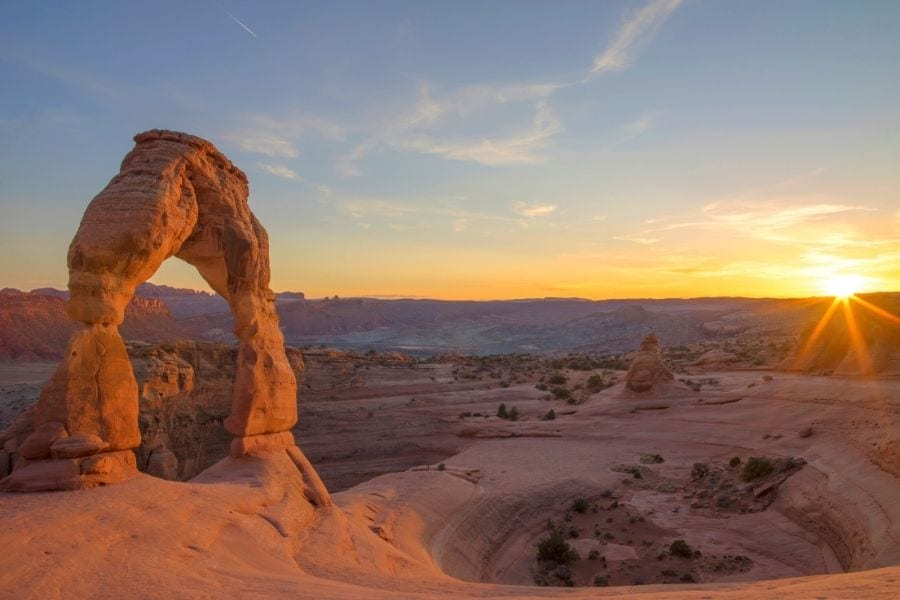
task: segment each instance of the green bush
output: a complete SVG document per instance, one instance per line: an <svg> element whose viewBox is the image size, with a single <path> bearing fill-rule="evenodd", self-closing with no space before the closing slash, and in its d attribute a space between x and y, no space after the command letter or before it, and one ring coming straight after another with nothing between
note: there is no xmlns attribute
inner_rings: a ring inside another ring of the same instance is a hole
<svg viewBox="0 0 900 600"><path fill-rule="evenodd" d="M564 387L558 386L552 389L551 391L554 397L558 399L564 399L568 400L568 399L572 398L571 392Z"/></svg>
<svg viewBox="0 0 900 600"><path fill-rule="evenodd" d="M566 383L567 379L563 373L559 372L554 372L548 379L548 383L555 385L561 385Z"/></svg>
<svg viewBox="0 0 900 600"><path fill-rule="evenodd" d="M497 415L499 418L506 419L509 417L508 412L505 403L501 403L499 407L498 408Z"/></svg>
<svg viewBox="0 0 900 600"><path fill-rule="evenodd" d="M709 467L704 463L694 463L692 470L692 479L697 480L705 478L709 473Z"/></svg>
<svg viewBox="0 0 900 600"><path fill-rule="evenodd" d="M577 552L565 539L559 531L553 531L545 538L539 542L537 549L537 559L544 561L552 561L559 564L568 565L577 561L580 557Z"/></svg>
<svg viewBox="0 0 900 600"><path fill-rule="evenodd" d="M597 374L593 374L588 378L587 383L588 388L593 391L597 391L601 390L605 387L605 383L601 375Z"/></svg>
<svg viewBox="0 0 900 600"><path fill-rule="evenodd" d="M590 503L585 498L581 498L581 497L574 500L572 510L580 514L584 514L590 507Z"/></svg>
<svg viewBox="0 0 900 600"><path fill-rule="evenodd" d="M508 416L507 418L512 421L516 421L517 420L519 416L519 412L517 408L518 407L513 406L508 412Z"/></svg>
<svg viewBox="0 0 900 600"><path fill-rule="evenodd" d="M694 553L692 548L682 539L677 539L670 544L669 551L672 555L684 558L692 558Z"/></svg>
<svg viewBox="0 0 900 600"><path fill-rule="evenodd" d="M665 462L664 458L659 454L653 454L645 453L640 455L640 462L646 464L659 464Z"/></svg>
<svg viewBox="0 0 900 600"><path fill-rule="evenodd" d="M751 457L744 466L741 473L741 479L744 481L751 481L769 475L774 471L774 467L771 461L764 457Z"/></svg>

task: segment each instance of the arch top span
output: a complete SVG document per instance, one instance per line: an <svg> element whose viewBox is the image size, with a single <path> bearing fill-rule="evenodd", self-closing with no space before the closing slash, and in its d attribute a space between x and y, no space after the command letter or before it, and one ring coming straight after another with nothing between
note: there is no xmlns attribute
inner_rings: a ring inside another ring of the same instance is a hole
<svg viewBox="0 0 900 600"><path fill-rule="evenodd" d="M71 339L67 355L43 391L35 409L35 433L25 442L22 454L28 461L54 458L82 459L76 467L83 468L95 455L108 454L107 461L134 462L130 449L139 445L137 386L118 326L138 285L150 278L165 260L175 256L194 266L213 289L227 300L234 317L239 349L231 412L224 425L237 438L232 445L233 456L266 447L293 444L289 431L297 421L296 380L285 353L270 281L268 234L248 207L248 177L207 141L188 134L155 129L135 136L135 146L124 158L119 172L88 205L68 252L70 298L67 308L69 316L84 325ZM98 473L80 472L82 477Z"/></svg>

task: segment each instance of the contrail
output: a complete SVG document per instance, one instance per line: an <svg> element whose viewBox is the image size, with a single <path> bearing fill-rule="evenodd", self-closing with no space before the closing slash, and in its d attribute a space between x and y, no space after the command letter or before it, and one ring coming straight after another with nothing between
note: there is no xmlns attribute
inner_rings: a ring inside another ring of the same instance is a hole
<svg viewBox="0 0 900 600"><path fill-rule="evenodd" d="M228 16L236 23L255 38L258 37L256 33L236 17L228 11L223 9L227 16Z"/></svg>

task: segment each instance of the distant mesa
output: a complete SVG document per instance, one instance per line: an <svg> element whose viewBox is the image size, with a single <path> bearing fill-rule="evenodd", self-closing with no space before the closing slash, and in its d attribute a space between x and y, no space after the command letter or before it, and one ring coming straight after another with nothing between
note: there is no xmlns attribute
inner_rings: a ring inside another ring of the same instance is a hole
<svg viewBox="0 0 900 600"><path fill-rule="evenodd" d="M208 141L183 133L155 130L135 135L136 146L123 160L120 171L88 205L68 252L69 282L68 316L81 323L69 340L67 354L41 393L33 415L34 430L18 448L21 459L1 485L6 490L23 492L94 487L137 476L135 450L140 444L138 391L135 376L119 329L138 286L152 276L166 259L176 256L194 266L213 290L228 302L239 343L230 414L224 428L235 437L231 444L231 457L271 455L294 464L302 476L311 504L322 506L331 502L315 471L295 445L291 430L297 420L296 376L286 355L275 306L275 295L270 289L268 234L249 209L247 177ZM141 310L168 310L154 298L139 302ZM159 470L172 470L167 456L158 459Z"/></svg>
<svg viewBox="0 0 900 600"><path fill-rule="evenodd" d="M674 374L663 364L659 340L655 334L649 334L643 340L638 351L634 357L626 376L626 388L632 392L643 393L648 392L660 386L674 382Z"/></svg>

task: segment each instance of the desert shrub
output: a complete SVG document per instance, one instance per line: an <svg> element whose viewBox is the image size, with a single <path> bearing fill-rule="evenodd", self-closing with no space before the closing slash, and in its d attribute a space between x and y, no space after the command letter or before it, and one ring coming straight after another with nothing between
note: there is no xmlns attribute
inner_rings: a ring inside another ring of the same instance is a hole
<svg viewBox="0 0 900 600"><path fill-rule="evenodd" d="M751 457L744 466L741 473L741 479L744 481L751 481L768 475L772 473L774 469L772 462L768 458L762 457Z"/></svg>
<svg viewBox="0 0 900 600"><path fill-rule="evenodd" d="M516 421L519 417L519 413L518 408L514 406L509 409L507 418L512 421Z"/></svg>
<svg viewBox="0 0 900 600"><path fill-rule="evenodd" d="M631 474L635 479L643 479L642 467L635 465L623 465L617 465L611 468L614 472L618 472ZM643 467L644 470L649 470L645 467Z"/></svg>
<svg viewBox="0 0 900 600"><path fill-rule="evenodd" d="M608 577L604 576L596 575L593 581L593 585L597 587L605 587L609 586Z"/></svg>
<svg viewBox="0 0 900 600"><path fill-rule="evenodd" d="M561 533L557 531L553 531L545 538L539 542L537 549L537 558L542 561L551 561L559 564L566 565L572 564L580 558L577 551L567 542Z"/></svg>
<svg viewBox="0 0 900 600"><path fill-rule="evenodd" d="M741 464L742 461L741 461L740 457L734 456L729 462L729 466L734 467L736 467Z"/></svg>
<svg viewBox="0 0 900 600"><path fill-rule="evenodd" d="M692 470L692 479L697 480L705 478L709 473L709 467L704 463L694 463Z"/></svg>
<svg viewBox="0 0 900 600"><path fill-rule="evenodd" d="M669 551L672 555L684 558L693 558L693 550L685 540L681 539L677 539L670 544Z"/></svg>
<svg viewBox="0 0 900 600"><path fill-rule="evenodd" d="M651 454L645 453L640 455L640 462L646 464L657 464L665 462L664 458L659 454Z"/></svg>
<svg viewBox="0 0 900 600"><path fill-rule="evenodd" d="M445 463L441 463L437 465L437 469L438 471L442 471L446 470L446 466Z"/></svg>
<svg viewBox="0 0 900 600"><path fill-rule="evenodd" d="M541 391L546 391L549 389L546 383L541 382L535 385L536 389L540 390Z"/></svg>
<svg viewBox="0 0 900 600"><path fill-rule="evenodd" d="M555 385L561 385L566 383L567 379L563 373L559 372L554 372L556 373L551 374L548 379L548 383Z"/></svg>
<svg viewBox="0 0 900 600"><path fill-rule="evenodd" d="M593 391L597 391L601 390L605 387L605 383L601 375L597 374L593 374L588 378L587 383L588 388Z"/></svg>
<svg viewBox="0 0 900 600"><path fill-rule="evenodd" d="M505 403L501 403L498 408L497 415L500 418L504 419L508 419L510 417L509 416Z"/></svg>
<svg viewBox="0 0 900 600"><path fill-rule="evenodd" d="M590 551L588 557L591 560L595 560L600 557L599 556L599 551L595 549Z"/></svg>
<svg viewBox="0 0 900 600"><path fill-rule="evenodd" d="M685 573L680 576L679 580L680 582L685 583L694 583L697 581L696 580L692 574L688 572Z"/></svg>
<svg viewBox="0 0 900 600"><path fill-rule="evenodd" d="M587 499L580 497L575 499L572 506L572 510L580 514L584 514L590 508L590 504Z"/></svg>
<svg viewBox="0 0 900 600"><path fill-rule="evenodd" d="M500 383L500 387L503 388L507 388L511 385L510 384L508 381L501 381Z"/></svg>
<svg viewBox="0 0 900 600"><path fill-rule="evenodd" d="M572 398L571 392L564 387L558 386L552 389L551 391L554 397L558 399L564 399L568 400L568 399Z"/></svg>
<svg viewBox="0 0 900 600"><path fill-rule="evenodd" d="M542 418L542 420L546 420L547 421L556 419L556 415L554 409L550 409Z"/></svg>

